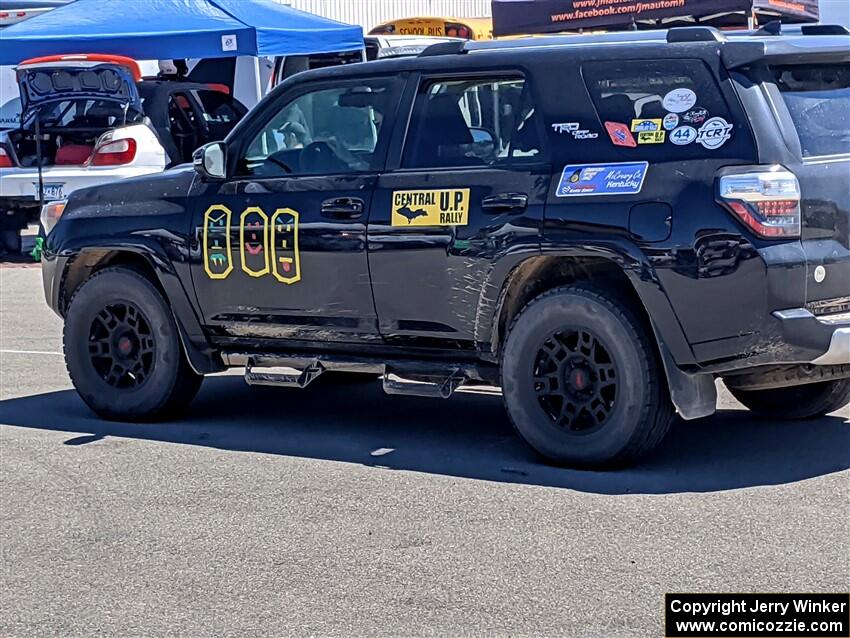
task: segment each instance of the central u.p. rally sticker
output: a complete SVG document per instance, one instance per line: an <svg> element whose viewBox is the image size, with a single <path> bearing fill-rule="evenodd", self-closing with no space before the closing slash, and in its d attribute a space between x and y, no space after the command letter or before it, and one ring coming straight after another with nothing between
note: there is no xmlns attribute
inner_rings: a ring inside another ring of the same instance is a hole
<svg viewBox="0 0 850 638"><path fill-rule="evenodd" d="M461 189L395 191L393 194L391 223L392 227L454 226L464 226L468 224L470 189Z"/></svg>

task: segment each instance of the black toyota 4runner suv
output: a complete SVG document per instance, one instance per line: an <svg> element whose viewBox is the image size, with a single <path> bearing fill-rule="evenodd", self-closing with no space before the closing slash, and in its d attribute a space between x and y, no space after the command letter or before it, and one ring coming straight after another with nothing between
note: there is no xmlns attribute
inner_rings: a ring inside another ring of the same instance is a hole
<svg viewBox="0 0 850 638"><path fill-rule="evenodd" d="M752 411L775 418L807 418L838 410L850 401L850 32L822 25L782 34L775 28L730 37L703 26L654 32L435 45L416 58L373 62L300 74L278 86L223 142L200 148L192 165L151 177L82 190L43 211L48 229L43 271L47 301L65 320L65 353L71 377L84 402L105 419L161 420L191 402L205 374L244 366L248 383L303 387L327 372L380 374L387 393L448 397L461 386L501 386L508 413L520 435L547 460L580 467L622 465L658 446L676 415L692 420L715 412L717 377Z"/></svg>

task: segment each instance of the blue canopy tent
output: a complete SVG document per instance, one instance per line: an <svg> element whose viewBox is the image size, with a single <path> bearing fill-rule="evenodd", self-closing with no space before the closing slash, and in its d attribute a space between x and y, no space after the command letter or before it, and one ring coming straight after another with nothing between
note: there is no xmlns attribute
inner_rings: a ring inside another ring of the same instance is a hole
<svg viewBox="0 0 850 638"><path fill-rule="evenodd" d="M299 11L270 0L78 0L35 18L0 31L0 65L13 65L30 58L48 55L80 53L99 53L123 55L137 59L205 58L243 56L303 55L359 50L364 47L362 29Z"/></svg>

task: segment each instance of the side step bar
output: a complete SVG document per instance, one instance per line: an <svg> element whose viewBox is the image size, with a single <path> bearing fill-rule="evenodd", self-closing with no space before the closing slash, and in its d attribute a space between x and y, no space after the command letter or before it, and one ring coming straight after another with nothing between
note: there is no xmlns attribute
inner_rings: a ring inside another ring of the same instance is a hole
<svg viewBox="0 0 850 638"><path fill-rule="evenodd" d="M294 388L305 388L326 372L342 372L370 374L382 377L384 391L388 394L439 398L448 399L461 387L491 387L499 384L497 367L467 363L451 363L411 360L383 360L361 357L326 355L317 356L276 354L262 355L236 353L224 355L226 365L236 367L245 365L245 381L251 386L270 386Z"/></svg>

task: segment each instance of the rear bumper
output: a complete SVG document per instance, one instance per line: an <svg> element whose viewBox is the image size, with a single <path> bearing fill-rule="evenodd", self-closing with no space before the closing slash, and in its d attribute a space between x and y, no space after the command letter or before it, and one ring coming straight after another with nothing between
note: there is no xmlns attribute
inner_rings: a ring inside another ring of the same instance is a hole
<svg viewBox="0 0 850 638"><path fill-rule="evenodd" d="M817 365L837 365L850 364L850 313L817 317L805 308L798 308L774 312L773 316L779 321L785 342L794 349L808 354L807 360L802 362Z"/></svg>
<svg viewBox="0 0 850 638"><path fill-rule="evenodd" d="M833 333L829 348L825 354L811 362L816 365L835 365L850 364L850 328L839 328Z"/></svg>
<svg viewBox="0 0 850 638"><path fill-rule="evenodd" d="M131 166L105 167L45 167L42 172L42 183L44 184L46 199L63 199L78 189L105 184L122 179L142 176L163 171L165 166ZM38 196L39 175L37 169L29 168L0 169L0 198L11 198L36 200Z"/></svg>

